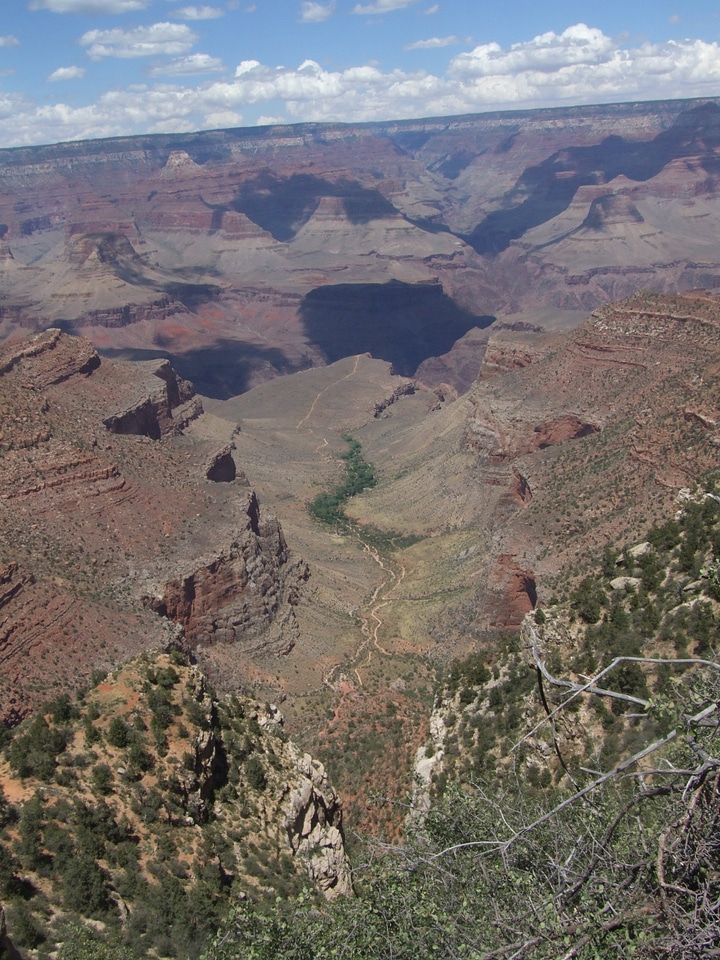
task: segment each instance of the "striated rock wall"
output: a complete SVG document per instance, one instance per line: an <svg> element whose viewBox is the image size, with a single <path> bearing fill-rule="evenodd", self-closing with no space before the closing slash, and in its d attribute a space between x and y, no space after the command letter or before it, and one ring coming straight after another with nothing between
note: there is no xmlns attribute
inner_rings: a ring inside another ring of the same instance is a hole
<svg viewBox="0 0 720 960"><path fill-rule="evenodd" d="M283 601L293 606L299 585L308 577L307 565L302 562L290 563L287 545L279 523L273 518L261 521L259 504L255 492L246 492L245 525L225 548L197 565L189 572L166 582L157 595L145 598L151 609L181 625L189 644L238 643L249 649L255 647L264 631L275 618ZM286 652L293 644L292 632L286 631L276 639L275 652Z"/></svg>
<svg viewBox="0 0 720 960"><path fill-rule="evenodd" d="M233 684L250 657L287 652L299 638L294 608L309 571L305 562L291 555L278 521L261 516L258 500L232 458L231 443L219 448L213 435L203 440L203 409L192 385L177 376L167 360L133 363L102 361L89 342L52 329L19 343L6 343L0 353L0 660L4 680L0 690L0 718L15 723L54 692L85 684L94 668L105 669L144 649L162 647L182 629L187 645L207 648L206 664L219 683ZM213 663L221 646L228 655L221 665Z"/></svg>
<svg viewBox="0 0 720 960"><path fill-rule="evenodd" d="M171 434L180 433L190 421L202 413L202 403L195 395L193 385L177 376L168 360L159 360L137 365L140 369L160 380L165 385L156 387L149 396L144 396L123 410L104 418L103 422L106 428L113 433L146 436L153 440Z"/></svg>
<svg viewBox="0 0 720 960"><path fill-rule="evenodd" d="M554 324L552 313L568 313L568 326L603 303L630 295L642 285L669 293L720 286L716 168L720 145L720 100L607 105L357 125L308 124L286 127L162 135L0 151L0 221L6 228L0 240L0 337L58 321L109 349L150 351L160 345L209 396L231 396L271 377L327 361L322 342L309 329L302 308L330 286L346 285L333 309L335 321L353 330L347 355L384 349L395 340L421 344L411 366L395 367L433 387L446 383L464 394L477 376L484 343L464 338L468 325L453 329L460 313L476 329L488 315L523 317L528 332ZM347 292L401 282L413 325L390 332L394 314L387 296L366 311L361 330L352 320L357 302ZM438 285L445 298L433 300L432 326L450 331L447 343L432 339L412 295L429 283ZM485 375L526 363L521 349L488 358ZM374 312L389 335L381 341L369 332Z"/></svg>

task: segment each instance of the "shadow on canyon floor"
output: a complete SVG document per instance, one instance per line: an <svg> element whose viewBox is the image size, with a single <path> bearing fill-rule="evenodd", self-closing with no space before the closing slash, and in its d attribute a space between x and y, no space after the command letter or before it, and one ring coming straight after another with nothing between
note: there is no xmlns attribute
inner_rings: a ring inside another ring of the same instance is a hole
<svg viewBox="0 0 720 960"><path fill-rule="evenodd" d="M300 307L300 316L308 339L320 349L327 362L331 363L349 355L369 353L375 358L391 362L395 374L412 377L421 363L429 358L445 355L457 340L474 328L488 327L496 319L491 316L475 316L457 306L443 291L441 285L432 283L409 284L394 280L384 284L346 284L330 285L314 289L304 298Z"/></svg>
<svg viewBox="0 0 720 960"><path fill-rule="evenodd" d="M106 358L135 361L154 359L160 357L169 359L177 373L183 378L191 381L199 393L210 398L224 400L244 392L257 382L257 374L264 369L270 371L267 379L296 372L300 368L291 364L281 350L276 348L261 348L230 339L221 339L211 346L185 352L173 353L160 347L156 349L141 349L125 348L99 350Z"/></svg>

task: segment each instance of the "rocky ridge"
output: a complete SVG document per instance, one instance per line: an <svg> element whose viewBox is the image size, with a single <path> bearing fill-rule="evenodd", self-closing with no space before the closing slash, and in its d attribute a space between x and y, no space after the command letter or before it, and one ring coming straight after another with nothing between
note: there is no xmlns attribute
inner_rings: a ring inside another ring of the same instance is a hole
<svg viewBox="0 0 720 960"><path fill-rule="evenodd" d="M276 520L262 516L258 501L241 475L231 480L232 444L187 436L188 424L202 433L203 409L190 384L178 378L166 360L136 365L102 361L89 342L51 329L23 344L8 344L0 355L0 406L2 410L0 522L2 529L2 618L0 648L4 671L1 712L4 719L17 720L50 691L83 683L94 667L107 667L140 650L165 645L179 630L187 647L204 645L211 661L213 644L237 642L244 653L276 653L291 647L297 635L292 608L308 572L306 565L291 556Z"/></svg>
<svg viewBox="0 0 720 960"><path fill-rule="evenodd" d="M45 946L62 941L67 917L101 920L106 936L118 938L142 955L158 946L161 933L175 948L200 950L236 897L258 897L300 890L304 876L327 898L352 895L350 868L344 849L341 806L322 766L286 737L278 708L240 697L215 698L202 674L175 650L171 655L145 655L126 664L89 691L76 704L62 696L30 723L18 728L0 764L4 799L22 810L19 821L4 816L1 843L11 854L10 877L0 877L5 892L10 891L11 917L23 908L30 916L23 929L42 929ZM42 811L34 841L48 852L40 858L28 842L28 811L40 802ZM82 824L91 812L104 819L105 829L96 824L93 854L88 854ZM85 890L85 903L67 889L71 882L82 886L92 876L95 886ZM22 874L26 892L25 907L20 908L13 893ZM66 854L69 848L85 870L74 873ZM187 924L202 901L206 915ZM44 897L53 905L50 916L43 907Z"/></svg>
<svg viewBox="0 0 720 960"><path fill-rule="evenodd" d="M447 781L478 782L521 776L532 790L555 784L576 787L584 774L609 768L665 732L674 697L687 694L687 669L702 673L720 638L720 592L718 585L718 524L717 469L701 489L678 491L675 516L646 530L648 539L636 544L606 543L601 566L546 604L526 614L516 634L498 646L482 648L452 665L431 713L429 742L418 750L414 764L418 783L415 795L416 816L421 816Z"/></svg>
<svg viewBox="0 0 720 960"><path fill-rule="evenodd" d="M491 318L547 329L568 328L601 304L628 296L641 286L668 293L715 288L720 281L715 245L720 103L712 99L515 112L362 125L317 124L120 139L0 151L0 220L2 224L0 335L14 337L55 323L89 336L99 348L142 359L161 351L206 394L225 398L277 376L366 351L434 387L443 382L464 393L478 374L482 333ZM329 301L347 351L339 354L326 316ZM384 338L378 339L366 317L379 310ZM359 309L367 320L360 331L355 320Z"/></svg>

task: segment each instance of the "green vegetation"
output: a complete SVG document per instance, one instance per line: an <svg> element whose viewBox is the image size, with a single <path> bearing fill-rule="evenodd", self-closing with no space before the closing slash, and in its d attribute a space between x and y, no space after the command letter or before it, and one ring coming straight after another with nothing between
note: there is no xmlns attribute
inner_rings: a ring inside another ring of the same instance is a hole
<svg viewBox="0 0 720 960"><path fill-rule="evenodd" d="M136 673L134 708L112 709L92 695L76 705L59 699L17 731L4 752L15 776L38 783L35 795L18 810L0 794L0 891L19 947L62 960L203 955L208 960L386 960L557 960L616 960L698 960L720 952L720 755L720 667L715 659L720 638L720 503L710 482L671 523L651 527L644 544L607 546L596 571L575 584L566 604L553 602L527 619L520 632L448 666L444 687L443 765L434 772L428 813L411 821L401 846L370 846L355 874L357 896L327 906L305 891L285 850L253 833L254 811L270 802L282 738L273 739L238 697L211 706L202 686L166 659ZM348 717L348 764L356 747L379 757L404 734L399 704L388 699L383 715L369 723ZM199 787L200 757L194 745L209 734L219 743L212 782ZM121 921L116 895L130 907Z"/></svg>
<svg viewBox="0 0 720 960"><path fill-rule="evenodd" d="M412 534L405 534L391 530L384 530L371 524L363 524L361 530L355 522L345 514L344 506L351 497L376 486L378 481L373 466L363 459L361 443L348 434L341 435L349 446L348 450L339 456L345 462L345 476L342 482L332 490L318 494L309 506L309 512L316 520L334 527L338 530L361 534L362 542L384 554L409 547L418 542L421 538Z"/></svg>
<svg viewBox="0 0 720 960"><path fill-rule="evenodd" d="M601 570L579 583L567 605L553 604L540 611L501 649L478 652L451 666L447 673L443 772L437 776L429 814L412 822L403 845L359 858L366 866L356 874L357 897L323 909L303 898L277 903L271 911L243 902L222 928L206 960L323 960L337 957L490 960L512 957L528 960L611 960L619 956L645 960L697 959L720 954L720 881L716 867L720 840L720 715L720 667L715 659L720 636L716 597L720 552L720 505L713 495L687 503L683 517L648 532L648 547L605 551ZM621 575L635 578L623 586L609 582Z"/></svg>
<svg viewBox="0 0 720 960"><path fill-rule="evenodd" d="M284 742L280 732L260 727L257 711L265 708L234 697L218 703L209 696L205 679L176 656L160 654L128 664L100 690L90 690L75 702L59 697L14 731L4 753L12 775L34 795L16 808L0 790L0 893L15 946L41 960L57 955L60 960L101 960L105 957L199 957L237 896L294 895L307 884L300 866L288 854L283 826L275 836L258 812L261 806L271 810L285 796L280 755Z"/></svg>
<svg viewBox="0 0 720 960"><path fill-rule="evenodd" d="M344 511L344 506L348 499L366 489L374 487L377 483L377 478L373 467L363 459L361 443L348 434L344 434L343 438L350 448L340 456L345 465L345 476L343 481L331 491L319 494L312 502L309 509L312 516L319 521L342 528L349 528L350 522Z"/></svg>

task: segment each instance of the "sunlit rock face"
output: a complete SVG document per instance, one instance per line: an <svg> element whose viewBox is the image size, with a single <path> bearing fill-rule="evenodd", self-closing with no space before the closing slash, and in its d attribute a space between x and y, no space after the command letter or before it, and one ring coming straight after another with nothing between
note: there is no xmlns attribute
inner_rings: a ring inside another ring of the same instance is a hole
<svg viewBox="0 0 720 960"><path fill-rule="evenodd" d="M582 107L357 125L315 124L125 138L0 151L0 336L15 337L52 325L87 335L101 353L135 359L165 358L204 395L226 398L272 378L362 352L391 362L396 372L465 392L478 372L491 319L543 329L573 326L592 309L645 288L667 294L720 285L716 192L720 133L720 100Z"/></svg>

